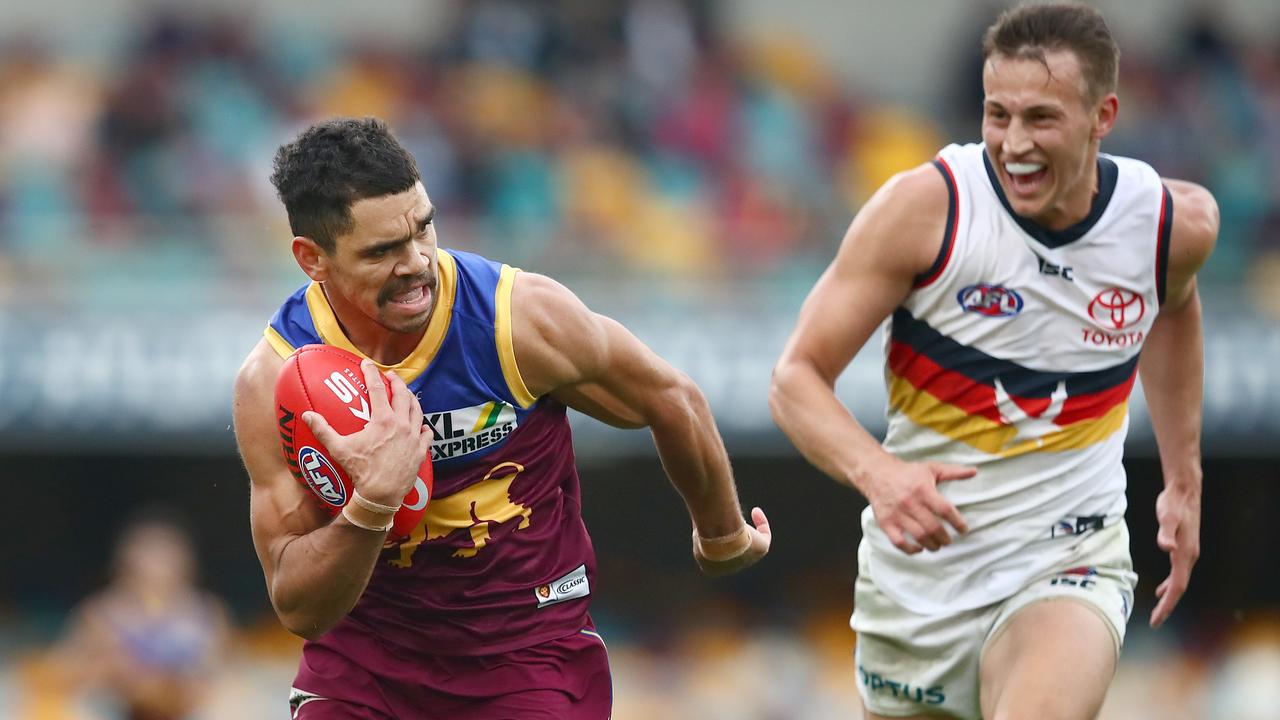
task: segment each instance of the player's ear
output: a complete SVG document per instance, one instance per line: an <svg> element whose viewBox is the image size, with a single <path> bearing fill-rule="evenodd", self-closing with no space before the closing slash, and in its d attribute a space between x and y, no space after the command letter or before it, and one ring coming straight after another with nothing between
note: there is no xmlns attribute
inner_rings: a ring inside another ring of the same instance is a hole
<svg viewBox="0 0 1280 720"><path fill-rule="evenodd" d="M1099 140L1109 134L1115 124L1118 114L1118 96L1113 92L1105 95L1098 103L1094 110L1094 126L1092 136L1094 140Z"/></svg>
<svg viewBox="0 0 1280 720"><path fill-rule="evenodd" d="M303 236L294 236L291 248L296 261L305 274L313 280L318 282L327 279L329 259L328 253L313 239Z"/></svg>

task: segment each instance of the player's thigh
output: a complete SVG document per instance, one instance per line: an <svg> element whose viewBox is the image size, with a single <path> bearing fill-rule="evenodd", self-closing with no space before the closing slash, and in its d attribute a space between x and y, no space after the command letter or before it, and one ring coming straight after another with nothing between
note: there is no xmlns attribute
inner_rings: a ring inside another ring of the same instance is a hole
<svg viewBox="0 0 1280 720"><path fill-rule="evenodd" d="M527 720L609 720L612 707L612 681L607 652L602 640L593 631L589 634L579 634L524 651L522 655L540 653L524 659L534 667L554 669L554 675L548 674L540 680L542 686L532 686L510 691L471 705L462 716L479 720L505 720L512 717Z"/></svg>
<svg viewBox="0 0 1280 720"><path fill-rule="evenodd" d="M1040 600L1021 608L996 631L983 654L980 670L980 700L983 717L989 720L1012 720L1026 718L1041 720L1090 720L1098 714L1115 671L1117 650L1114 632L1098 608L1077 598L1057 597Z"/></svg>
<svg viewBox="0 0 1280 720"><path fill-rule="evenodd" d="M854 665L858 689L866 717L979 720L978 669L980 654L998 611L997 606L932 615L917 614L899 605L880 589L870 573L868 550L865 541L859 552L859 572L855 585L855 610L851 624L857 635Z"/></svg>
<svg viewBox="0 0 1280 720"><path fill-rule="evenodd" d="M404 720L445 720L453 718L482 720L607 720L611 715L612 685L607 650L599 634L589 628L573 634L526 648L490 656L446 659L433 687L397 685L389 701L396 716Z"/></svg>

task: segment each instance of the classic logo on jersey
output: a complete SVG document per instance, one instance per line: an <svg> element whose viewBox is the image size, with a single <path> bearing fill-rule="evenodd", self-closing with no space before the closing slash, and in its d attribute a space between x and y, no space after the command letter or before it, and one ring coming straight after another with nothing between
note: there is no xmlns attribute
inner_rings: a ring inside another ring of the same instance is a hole
<svg viewBox="0 0 1280 720"><path fill-rule="evenodd" d="M1023 299L1015 290L999 285L986 283L967 286L957 294L957 300L964 311L988 317L1010 317L1018 314L1023 306Z"/></svg>
<svg viewBox="0 0 1280 720"><path fill-rule="evenodd" d="M392 565L402 568L411 567L413 554L423 542L445 538L457 530L467 530L470 542L454 551L452 558L473 558L489 543L491 526L520 518L514 532L529 528L532 508L513 501L510 494L511 485L520 473L525 470L523 465L507 461L494 466L481 480L447 496L434 498L422 520L412 531L409 539L400 545L400 558L391 561Z"/></svg>
<svg viewBox="0 0 1280 720"><path fill-rule="evenodd" d="M347 500L345 488L342 483L336 470L324 455L316 449L309 446L305 446L298 451L298 464L303 478L316 494L326 502L336 507L343 507Z"/></svg>
<svg viewBox="0 0 1280 720"><path fill-rule="evenodd" d="M1118 287L1114 287L1098 293L1088 306L1088 312L1093 319L1116 330L1120 330L1138 324L1145 314L1145 301L1140 293Z"/></svg>
<svg viewBox="0 0 1280 720"><path fill-rule="evenodd" d="M424 421L434 431L435 439L432 444L432 460L438 461L456 458L489 448L505 439L519 425L514 407L500 400L495 400L475 406L442 412L425 414Z"/></svg>
<svg viewBox="0 0 1280 720"><path fill-rule="evenodd" d="M564 576L547 584L538 586L534 593L538 608L544 607L577 598L585 597L590 594L589 582L586 574L585 563Z"/></svg>

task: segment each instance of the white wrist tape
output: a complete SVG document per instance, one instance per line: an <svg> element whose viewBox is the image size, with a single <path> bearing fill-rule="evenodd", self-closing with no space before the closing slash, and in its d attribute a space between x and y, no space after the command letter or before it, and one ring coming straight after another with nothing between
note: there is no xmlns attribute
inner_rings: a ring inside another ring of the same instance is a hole
<svg viewBox="0 0 1280 720"><path fill-rule="evenodd" d="M745 522L737 531L723 536L709 538L703 537L695 529L693 533L693 540L703 557L709 561L718 562L731 560L744 554L751 546L751 537Z"/></svg>
<svg viewBox="0 0 1280 720"><path fill-rule="evenodd" d="M353 491L351 502L344 506L342 512L343 517L354 526L367 530L378 532L384 532L390 529L394 522L395 513L400 508L385 505L371 501L365 498L357 491Z"/></svg>
<svg viewBox="0 0 1280 720"><path fill-rule="evenodd" d="M389 506L374 502L362 496L358 490L353 490L352 501L361 507L372 512L394 514L400 509L401 505Z"/></svg>

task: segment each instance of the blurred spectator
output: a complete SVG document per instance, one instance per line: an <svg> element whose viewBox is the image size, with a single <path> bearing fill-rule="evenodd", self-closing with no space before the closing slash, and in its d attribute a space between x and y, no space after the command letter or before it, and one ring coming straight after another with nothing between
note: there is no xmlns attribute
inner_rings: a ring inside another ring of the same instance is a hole
<svg viewBox="0 0 1280 720"><path fill-rule="evenodd" d="M220 601L195 587L196 561L187 533L163 514L151 513L128 524L117 543L113 576L107 587L85 600L74 612L60 653L71 685L87 692L103 709L125 720L174 720L190 717L207 702L223 665L228 630L226 613Z"/></svg>
<svg viewBox="0 0 1280 720"><path fill-rule="evenodd" d="M878 102L843 84L818 48L781 30L755 42L725 36L715 0L632 0L604 3L485 0L451 5L434 16L437 42L381 44L339 32L306 36L244 16L186 13L175 8L139 16L120 54L88 69L57 61L35 41L11 42L0 55L0 272L24 285L6 297L36 298L58 307L126 307L159 294L190 307L250 302L297 280L282 243L262 261L268 238L284 234L266 177L272 148L315 117L339 113L386 117L417 154L448 245L501 254L531 269L550 264L566 275L620 266L641 277L671 273L682 279L783 280L827 257L852 214L883 177L930 157L945 135L915 108ZM1259 253L1274 251L1270 230L1280 209L1280 49L1232 42L1211 13L1191 13L1171 50L1149 58L1134 50L1122 64L1122 119L1106 150L1146 158L1162 173L1208 184L1222 206L1223 236L1205 278L1232 285ZM957 84L937 115L964 139L977 127L980 88ZM982 28L971 28L956 64L971 67Z"/></svg>

